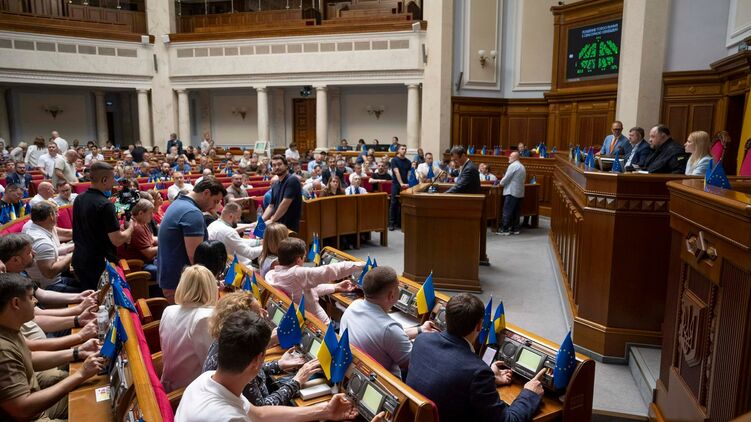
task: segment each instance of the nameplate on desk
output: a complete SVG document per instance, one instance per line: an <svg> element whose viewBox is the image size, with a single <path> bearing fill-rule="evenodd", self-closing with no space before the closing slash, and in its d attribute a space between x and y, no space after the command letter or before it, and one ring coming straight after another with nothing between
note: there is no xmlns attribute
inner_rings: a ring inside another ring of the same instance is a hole
<svg viewBox="0 0 751 422"><path fill-rule="evenodd" d="M97 404L99 402L106 401L111 399L111 391L110 386L106 386L95 389L95 396Z"/></svg>

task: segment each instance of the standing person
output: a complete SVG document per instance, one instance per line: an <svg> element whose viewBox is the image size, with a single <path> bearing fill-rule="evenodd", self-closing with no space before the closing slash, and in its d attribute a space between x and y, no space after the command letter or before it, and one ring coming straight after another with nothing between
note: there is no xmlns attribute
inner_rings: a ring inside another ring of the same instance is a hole
<svg viewBox="0 0 751 422"><path fill-rule="evenodd" d="M133 230L132 221L126 229L121 229L114 205L109 199L114 182L114 172L112 166L104 162L95 162L91 167L91 185L87 191L77 197L73 205L73 220L72 225L75 248L72 261L76 275L83 289L97 289L100 276L105 269L105 259L113 263L117 262L116 248L130 240Z"/></svg>
<svg viewBox="0 0 751 422"><path fill-rule="evenodd" d="M28 169L38 168L38 159L46 153L45 148L45 141L43 137L38 137L34 139L34 144L28 147L26 153L24 161Z"/></svg>
<svg viewBox="0 0 751 422"><path fill-rule="evenodd" d="M272 173L279 178L279 182L273 185L271 192L271 202L264 212L263 217L267 225L274 222L278 222L283 224L289 229L293 231L299 231L300 218L302 207L302 190L300 182L298 178L290 174L286 158L281 155L274 155L272 158Z"/></svg>
<svg viewBox="0 0 751 422"><path fill-rule="evenodd" d="M455 185L446 191L446 193L456 193L479 194L481 190L480 178L478 169L472 161L468 157L465 148L461 146L455 146L450 151L451 160L459 166L459 171L455 181Z"/></svg>
<svg viewBox="0 0 751 422"><path fill-rule="evenodd" d="M39 157L37 166L41 169L47 179L52 179L56 182L55 178L64 178L65 161L59 153L57 145L54 141L49 141L47 144L47 153L42 155Z"/></svg>
<svg viewBox="0 0 751 422"><path fill-rule="evenodd" d="M401 209L399 199L399 194L401 191L401 186L406 184L408 178L408 174L411 168L411 161L405 157L407 149L405 145L398 145L396 152L396 156L391 159L390 166L392 173L392 181L389 230L392 231L397 228L401 228ZM398 142L398 138L394 137L394 143Z"/></svg>
<svg viewBox="0 0 751 422"><path fill-rule="evenodd" d="M504 201L502 219L502 227L499 234L507 236L511 234L515 235L519 235L519 216L521 208L521 204L524 196L526 175L526 169L519 160L519 156L518 152L513 152L509 157L509 166L499 184L503 187Z"/></svg>
<svg viewBox="0 0 751 422"><path fill-rule="evenodd" d="M67 141L61 137L60 136L58 131L52 131L51 134L51 140L55 143L58 148L59 153L63 153L65 152L69 149L69 145Z"/></svg>
<svg viewBox="0 0 751 422"><path fill-rule="evenodd" d="M65 161L65 167L63 173L64 180L59 180L58 184L63 181L70 183L78 183L78 179L76 173L76 161L78 158L78 154L73 150L69 150L64 153Z"/></svg>
<svg viewBox="0 0 751 422"><path fill-rule="evenodd" d="M167 144L166 148L167 154L171 153L172 146L177 148L177 154L183 154L183 144L181 140L179 140L176 133L172 133L171 135L170 133L170 138L167 142Z"/></svg>
<svg viewBox="0 0 751 422"><path fill-rule="evenodd" d="M183 268L194 263L194 253L199 244L208 237L204 218L202 212L214 209L222 200L226 193L224 186L215 177L206 177L195 186L192 192L180 196L171 204L162 218L158 236L157 267L157 277L159 285L168 301L174 303L175 293Z"/></svg>

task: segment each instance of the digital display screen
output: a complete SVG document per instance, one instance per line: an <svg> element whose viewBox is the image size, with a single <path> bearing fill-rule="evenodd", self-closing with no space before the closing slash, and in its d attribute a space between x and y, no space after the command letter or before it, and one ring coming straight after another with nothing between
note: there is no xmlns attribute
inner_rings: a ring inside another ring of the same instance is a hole
<svg viewBox="0 0 751 422"><path fill-rule="evenodd" d="M400 297L398 301L404 305L409 305L410 300L412 299L412 295L407 292L402 292Z"/></svg>
<svg viewBox="0 0 751 422"><path fill-rule="evenodd" d="M381 403L383 399L383 395L370 384L368 384L365 390L361 403L370 411L374 414L376 414Z"/></svg>
<svg viewBox="0 0 751 422"><path fill-rule="evenodd" d="M283 317L284 313L282 312L280 308L275 307L273 313L272 317L272 321L278 326Z"/></svg>
<svg viewBox="0 0 751 422"><path fill-rule="evenodd" d="M322 344L320 339L314 338L311 343L311 346L309 351L309 355L315 358L317 356Z"/></svg>
<svg viewBox="0 0 751 422"><path fill-rule="evenodd" d="M539 366L543 356L531 351L531 350L524 348L520 353L519 357L516 363L520 366L526 369L531 372L536 372Z"/></svg>
<svg viewBox="0 0 751 422"><path fill-rule="evenodd" d="M570 80L575 80L585 78L612 75L617 75L619 70L619 57L621 41L622 20L613 21L582 27L570 29L568 33L567 69L566 77Z"/></svg>
<svg viewBox="0 0 751 422"><path fill-rule="evenodd" d="M493 362L495 358L497 351L497 350L491 347L488 347L485 351L483 355L482 359L486 364L490 366Z"/></svg>

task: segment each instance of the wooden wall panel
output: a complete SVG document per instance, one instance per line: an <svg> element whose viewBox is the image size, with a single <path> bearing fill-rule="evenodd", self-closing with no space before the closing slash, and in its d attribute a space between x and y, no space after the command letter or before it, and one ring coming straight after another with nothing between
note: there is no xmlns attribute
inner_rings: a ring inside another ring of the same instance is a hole
<svg viewBox="0 0 751 422"><path fill-rule="evenodd" d="M548 119L547 104L544 100L515 99L496 99L461 97L452 97L452 145L474 145L478 150L485 146L491 149L497 145L501 145L505 150L521 141L531 145L536 145L545 139L547 132L547 123Z"/></svg>

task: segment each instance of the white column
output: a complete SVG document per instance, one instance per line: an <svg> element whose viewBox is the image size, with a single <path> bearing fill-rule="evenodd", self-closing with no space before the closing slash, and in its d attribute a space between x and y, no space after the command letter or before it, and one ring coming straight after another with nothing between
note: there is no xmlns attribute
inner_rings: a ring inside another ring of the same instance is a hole
<svg viewBox="0 0 751 422"><path fill-rule="evenodd" d="M138 116L139 138L140 142L145 146L153 146L153 143L151 133L151 115L149 107L148 89L137 89L138 105Z"/></svg>
<svg viewBox="0 0 751 422"><path fill-rule="evenodd" d="M270 136L278 143L288 144L292 141L291 137L288 138L286 129L285 118L286 113L285 94L284 89L280 87L271 89L270 107L271 113L269 118L271 122L271 132Z"/></svg>
<svg viewBox="0 0 751 422"><path fill-rule="evenodd" d="M408 91L407 108L407 147L410 152L416 151L419 145L420 119L420 97L419 84L408 84L407 87Z"/></svg>
<svg viewBox="0 0 751 422"><path fill-rule="evenodd" d="M328 139L328 105L327 86L317 86L316 88L316 148L329 148L330 146Z"/></svg>
<svg viewBox="0 0 751 422"><path fill-rule="evenodd" d="M424 69L422 89L422 103L421 146L424 150L439 153L450 147L453 45L454 11L454 0L424 1L423 19L430 23L426 31L425 43L427 55L427 63Z"/></svg>
<svg viewBox="0 0 751 422"><path fill-rule="evenodd" d="M269 122L269 105L267 87L256 87L257 95L257 119L258 141L268 141L271 149L269 134L270 123ZM283 144L286 140L282 139L277 141Z"/></svg>
<svg viewBox="0 0 751 422"><path fill-rule="evenodd" d="M145 1L147 28L149 34L154 35L155 41L149 49L149 55L153 54L154 61L153 68L153 75L151 83L151 116L153 140L164 150L166 141L171 133L178 131L177 106L170 76L170 64L169 55L170 43L165 43L164 35L178 32L175 23L176 18L175 7L176 1Z"/></svg>
<svg viewBox="0 0 751 422"><path fill-rule="evenodd" d="M661 110L662 78L664 67L667 32L669 17L669 1L638 0L624 1L623 26L616 110L616 119L621 120L626 128L638 126L648 129L658 123ZM649 51L648 56L643 53Z"/></svg>
<svg viewBox="0 0 751 422"><path fill-rule="evenodd" d="M97 142L100 146L104 145L109 139L106 115L105 93L101 91L94 91L95 99L96 128L97 132Z"/></svg>
<svg viewBox="0 0 751 422"><path fill-rule="evenodd" d="M0 138L4 138L6 142L6 148L10 146L12 142L10 132L9 124L8 111L6 101L6 88L0 87Z"/></svg>
<svg viewBox="0 0 751 422"><path fill-rule="evenodd" d="M329 121L328 130L328 136L332 141L334 147L342 137L341 134L341 89L332 87L328 89L327 95L328 97L328 103L329 109L327 115ZM350 140L350 142L354 142L354 140Z"/></svg>
<svg viewBox="0 0 751 422"><path fill-rule="evenodd" d="M190 119L188 93L184 88L176 90L178 97L178 125L179 129L178 137L183 143L184 148L185 147L191 144L190 134Z"/></svg>

